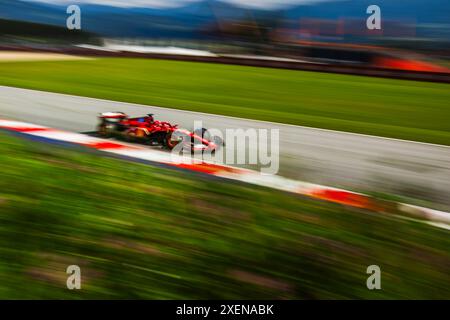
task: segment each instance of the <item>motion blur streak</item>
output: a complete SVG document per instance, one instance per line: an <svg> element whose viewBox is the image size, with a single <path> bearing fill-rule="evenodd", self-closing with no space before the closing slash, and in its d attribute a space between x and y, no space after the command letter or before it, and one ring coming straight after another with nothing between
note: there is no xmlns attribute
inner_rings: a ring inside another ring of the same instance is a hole
<svg viewBox="0 0 450 320"><path fill-rule="evenodd" d="M0 299L450 299L450 1L435 0L155 0L0 0L0 120L0 167ZM231 167L216 163L179 163L168 150L187 145L189 156L193 150L228 151L235 155L234 145L217 139L197 139L204 128L238 132L249 160L258 157L259 163ZM279 148L266 148L272 141L265 143L256 132L279 132ZM277 175L261 175L267 150L279 170ZM68 267L82 272L78 285L68 288ZM370 269L378 272L379 285L370 286ZM99 117L105 111L116 115ZM198 132L193 123L201 123Z"/></svg>
<svg viewBox="0 0 450 320"><path fill-rule="evenodd" d="M36 125L5 120L0 119L0 128L21 132L25 133L32 136L44 137L54 142L63 141L83 145L91 148L137 159L147 160L220 177L255 184L262 186L300 194L353 207L361 208L373 211L380 212L385 211L388 205L391 209L396 207L403 213L407 213L419 218L444 223L443 228L448 229L450 225L444 225L450 223L450 213L401 204L393 206L385 201L379 201L366 195L356 193L344 190L297 181L291 180L277 176L264 174L254 171L241 169L223 165L205 162L187 164L182 162L178 163L173 162L173 158L166 153L160 151L156 151L120 143L112 143L108 141L95 138L86 139L84 135L58 131L50 128L38 127L39 131L31 130L26 130Z"/></svg>
<svg viewBox="0 0 450 320"><path fill-rule="evenodd" d="M0 254L0 298L53 299L131 299L241 299L250 297L260 299L312 299L375 298L399 299L412 298L448 298L449 236L446 230L385 214L371 214L361 209L355 209L257 187L209 180L166 169L132 163L11 137L0 131ZM383 290L375 292L367 289L365 268L375 263L381 266ZM82 271L81 290L74 293L66 288L66 268L70 265L79 265Z"/></svg>
<svg viewBox="0 0 450 320"><path fill-rule="evenodd" d="M289 178L347 189L362 190L366 192L388 193L390 192L414 198L414 197L435 202L427 205L447 212L450 207L450 152L450 147L347 133L243 119L164 108L50 93L6 87L0 87L0 116L25 121L32 119L35 123L66 130L82 132L91 132L95 127L98 113L114 110L121 110L130 115L141 115L151 111L161 118L188 128L192 126L195 120L201 119L206 127L217 128L224 131L228 128L275 128L280 130L280 175ZM258 166L245 166L251 169L258 169Z"/></svg>

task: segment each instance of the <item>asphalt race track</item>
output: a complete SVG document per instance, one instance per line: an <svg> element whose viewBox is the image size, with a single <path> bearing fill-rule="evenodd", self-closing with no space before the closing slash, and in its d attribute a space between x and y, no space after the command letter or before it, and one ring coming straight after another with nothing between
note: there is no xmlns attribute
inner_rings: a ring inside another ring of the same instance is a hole
<svg viewBox="0 0 450 320"><path fill-rule="evenodd" d="M448 210L450 206L450 147L318 129L213 115L170 109L58 94L0 86L0 118L18 120L78 132L93 132L97 123L97 116L100 112L113 111L124 111L132 117L154 112L156 119L178 124L182 127L192 130L194 120L201 120L205 128L230 129L280 129L280 175L309 182L355 190L361 192L371 192L392 193L432 201L438 209ZM248 167L257 168L257 164Z"/></svg>

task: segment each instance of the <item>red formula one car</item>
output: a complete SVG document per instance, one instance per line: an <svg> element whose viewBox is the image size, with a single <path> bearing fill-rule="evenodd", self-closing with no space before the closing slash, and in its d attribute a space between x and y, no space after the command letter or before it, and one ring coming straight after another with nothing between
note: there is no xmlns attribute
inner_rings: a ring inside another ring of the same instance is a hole
<svg viewBox="0 0 450 320"><path fill-rule="evenodd" d="M148 114L142 117L131 118L126 114L122 112L106 112L99 115L98 134L102 137L121 137L129 141L134 141L152 145L159 145L171 149L180 143L183 143L183 147L189 148L191 152L198 151L208 151L213 152L223 145L223 140L219 137L208 138L207 130L203 128L194 132L178 128L178 125L173 125L167 122L158 121L154 120L153 114Z"/></svg>

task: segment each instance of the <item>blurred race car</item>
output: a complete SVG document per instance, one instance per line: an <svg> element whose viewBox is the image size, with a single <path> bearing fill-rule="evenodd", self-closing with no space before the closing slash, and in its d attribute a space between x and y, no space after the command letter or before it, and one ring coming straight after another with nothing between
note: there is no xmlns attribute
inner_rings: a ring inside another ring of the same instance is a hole
<svg viewBox="0 0 450 320"><path fill-rule="evenodd" d="M98 134L102 137L121 137L129 141L139 142L151 145L159 145L171 149L183 142L183 146L192 152L197 151L209 151L212 153L220 147L224 145L223 140L219 137L209 137L207 129L202 128L193 132L178 128L178 125L173 125L167 122L154 120L153 114L147 114L146 116L131 118L126 114L122 112L108 112L99 114Z"/></svg>

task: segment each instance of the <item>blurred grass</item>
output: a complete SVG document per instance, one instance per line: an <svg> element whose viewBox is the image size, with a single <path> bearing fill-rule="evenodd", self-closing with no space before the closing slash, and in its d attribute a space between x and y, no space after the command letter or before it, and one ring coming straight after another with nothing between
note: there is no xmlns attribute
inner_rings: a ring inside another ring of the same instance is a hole
<svg viewBox="0 0 450 320"><path fill-rule="evenodd" d="M382 136L450 145L450 84L444 84L299 71L215 64L144 59L104 58L90 61L52 62L24 62L0 63L0 85L13 86L85 96L233 116Z"/></svg>
<svg viewBox="0 0 450 320"><path fill-rule="evenodd" d="M379 299L414 298L449 299L450 241L449 232L420 223L343 207L258 187L208 179L197 175L101 157L94 153L37 143L0 133L0 298L50 299L95 298L190 299L285 299L364 298ZM366 288L366 267L373 264L380 265L382 272L382 291L371 291ZM79 292L66 289L66 267L72 264L80 265L82 272L82 288Z"/></svg>

